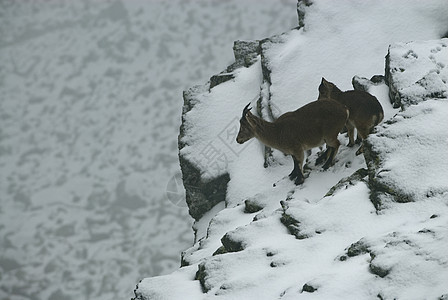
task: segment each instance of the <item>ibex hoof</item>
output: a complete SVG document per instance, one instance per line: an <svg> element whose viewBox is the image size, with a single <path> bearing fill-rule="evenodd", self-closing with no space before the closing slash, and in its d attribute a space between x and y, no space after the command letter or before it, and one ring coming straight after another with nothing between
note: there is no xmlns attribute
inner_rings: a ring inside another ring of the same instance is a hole
<svg viewBox="0 0 448 300"><path fill-rule="evenodd" d="M326 152L321 153L316 160L315 164L316 166L323 163L326 159L327 161L327 152L329 151L324 151Z"/></svg>
<svg viewBox="0 0 448 300"><path fill-rule="evenodd" d="M355 144L351 142L350 141L347 145L347 147L353 147Z"/></svg>
<svg viewBox="0 0 448 300"><path fill-rule="evenodd" d="M302 177L297 177L294 182L296 184L294 185L299 185L303 183L304 182L304 178Z"/></svg>
<svg viewBox="0 0 448 300"><path fill-rule="evenodd" d="M357 156L363 153L364 151L363 150L363 146L361 146L356 152L356 156Z"/></svg>
<svg viewBox="0 0 448 300"><path fill-rule="evenodd" d="M322 169L326 171L331 165L331 163L327 162L327 164L326 162L322 168L324 168Z"/></svg>
<svg viewBox="0 0 448 300"><path fill-rule="evenodd" d="M315 166L322 164L325 159L325 157L321 156L323 157L319 157L316 159Z"/></svg>

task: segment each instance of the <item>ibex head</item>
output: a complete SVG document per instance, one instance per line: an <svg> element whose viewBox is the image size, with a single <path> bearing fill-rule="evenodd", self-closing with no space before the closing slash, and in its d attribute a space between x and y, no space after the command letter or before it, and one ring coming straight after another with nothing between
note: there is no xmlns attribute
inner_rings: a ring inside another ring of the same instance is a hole
<svg viewBox="0 0 448 300"><path fill-rule="evenodd" d="M333 83L329 82L324 78L323 77L320 85L319 88L319 95L318 99L328 99L333 98L332 96L336 91L340 91Z"/></svg>
<svg viewBox="0 0 448 300"><path fill-rule="evenodd" d="M240 128L236 139L237 143L242 144L254 137L253 129L251 125L249 123L247 119L248 115L250 117L251 113L250 112L251 108L249 108L250 104L250 102L243 110L242 116L240 120Z"/></svg>

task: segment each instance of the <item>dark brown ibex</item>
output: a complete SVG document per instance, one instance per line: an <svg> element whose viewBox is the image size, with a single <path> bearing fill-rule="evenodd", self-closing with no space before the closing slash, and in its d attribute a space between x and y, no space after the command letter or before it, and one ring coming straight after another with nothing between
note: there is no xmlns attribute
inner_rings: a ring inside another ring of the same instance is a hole
<svg viewBox="0 0 448 300"><path fill-rule="evenodd" d="M351 90L343 92L334 84L322 78L319 88L319 99L333 99L343 104L348 108L350 113L348 121L346 125L349 138L348 146L352 146L355 144L354 133L354 128L357 128L357 138L356 143L359 143L368 136L375 126L383 120L384 116L383 108L375 96L363 91ZM364 151L362 145L355 154L358 155Z"/></svg>
<svg viewBox="0 0 448 300"><path fill-rule="evenodd" d="M310 103L292 112L288 112L282 115L273 122L266 121L252 114L249 107L250 103L244 108L242 116L240 120L240 129L236 140L240 145L254 137L267 146L277 149L286 154L292 155L294 162L294 170L289 174L289 178L294 181L296 185L303 183L304 179L303 170L304 151L320 146L325 143L327 144L327 151L317 160L322 162L327 159L323 167L326 170L332 163L340 145L340 143L337 138L338 134L345 124L349 116L349 112L345 106L333 100L318 100Z"/></svg>

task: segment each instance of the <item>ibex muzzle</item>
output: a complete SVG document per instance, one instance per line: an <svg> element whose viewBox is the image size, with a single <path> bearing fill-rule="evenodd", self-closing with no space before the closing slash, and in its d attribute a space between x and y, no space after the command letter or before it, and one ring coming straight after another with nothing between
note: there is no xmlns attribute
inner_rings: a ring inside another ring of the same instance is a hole
<svg viewBox="0 0 448 300"><path fill-rule="evenodd" d="M356 128L358 137L356 143L360 142L367 137L374 127L382 121L384 117L383 109L376 97L364 91L352 90L343 92L334 84L322 78L319 88L319 99L333 99L344 105L349 109L350 115L346 125L349 138L349 142L348 146L352 146L355 145L354 132L354 128ZM355 154L359 155L363 150L362 145Z"/></svg>
<svg viewBox="0 0 448 300"><path fill-rule="evenodd" d="M319 160L327 160L322 168L327 169L332 163L340 145L337 137L339 132L344 126L348 118L348 111L344 105L332 100L321 100L312 102L292 112L288 112L282 115L273 122L266 121L252 114L248 105L244 108L242 116L240 120L240 129L236 141L241 144L249 140L254 137L267 146L277 149L287 154L292 155L294 162L294 169L289 175L290 179L294 181L296 185L303 183L304 179L303 172L304 151L320 146L325 143L327 144L327 151L324 158L320 157Z"/></svg>
<svg viewBox="0 0 448 300"><path fill-rule="evenodd" d="M250 102L243 110L242 116L240 120L240 129L236 139L237 143L242 144L254 137L254 135L246 119L246 114L252 109L248 107L250 106Z"/></svg>

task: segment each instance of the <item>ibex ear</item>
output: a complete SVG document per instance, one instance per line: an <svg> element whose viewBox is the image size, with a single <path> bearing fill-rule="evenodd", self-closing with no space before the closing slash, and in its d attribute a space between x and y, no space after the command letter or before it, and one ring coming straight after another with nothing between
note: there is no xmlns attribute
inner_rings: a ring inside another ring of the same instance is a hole
<svg viewBox="0 0 448 300"><path fill-rule="evenodd" d="M321 84L323 84L326 88L330 88L331 87L331 83L324 78L322 76L322 80Z"/></svg>
<svg viewBox="0 0 448 300"><path fill-rule="evenodd" d="M246 119L249 124L251 127L255 127L256 125L255 121L251 112L249 110L246 115Z"/></svg>

